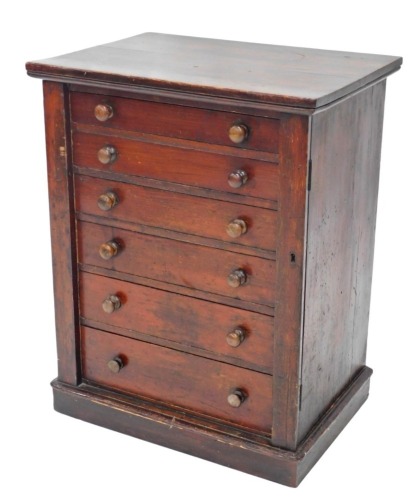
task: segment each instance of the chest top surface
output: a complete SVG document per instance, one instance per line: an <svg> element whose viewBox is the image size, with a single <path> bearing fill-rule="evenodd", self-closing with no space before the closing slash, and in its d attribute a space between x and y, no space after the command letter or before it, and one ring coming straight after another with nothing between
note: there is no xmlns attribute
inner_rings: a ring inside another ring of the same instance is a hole
<svg viewBox="0 0 411 500"><path fill-rule="evenodd" d="M32 76L69 82L82 82L101 85L119 84L128 87L142 86L153 87L163 90L179 91L233 98L240 98L255 102L262 102L304 108L316 108L330 103L399 69L403 60L399 57L238 42L153 33L145 33L133 37L44 60L29 62L26 66L28 73Z"/></svg>

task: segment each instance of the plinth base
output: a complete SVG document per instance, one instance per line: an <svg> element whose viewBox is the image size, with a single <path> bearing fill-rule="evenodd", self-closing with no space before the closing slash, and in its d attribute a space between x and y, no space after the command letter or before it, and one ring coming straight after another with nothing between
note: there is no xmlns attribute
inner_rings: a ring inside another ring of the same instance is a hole
<svg viewBox="0 0 411 500"><path fill-rule="evenodd" d="M368 397L371 368L365 367L334 402L294 452L272 446L268 439L225 426L185 413L158 406L154 403L120 395L97 387L85 384L75 387L62 383L56 379L52 383L54 394L54 406L57 411L73 417L161 445L288 486L296 487L319 459Z"/></svg>

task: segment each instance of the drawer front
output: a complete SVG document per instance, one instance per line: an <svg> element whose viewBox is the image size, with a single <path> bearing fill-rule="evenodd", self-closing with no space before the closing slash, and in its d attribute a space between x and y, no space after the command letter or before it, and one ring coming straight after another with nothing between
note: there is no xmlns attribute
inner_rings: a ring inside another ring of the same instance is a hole
<svg viewBox="0 0 411 500"><path fill-rule="evenodd" d="M81 332L82 340L82 362L84 379L118 390L157 400L225 420L238 425L270 433L272 418L272 377L270 376L166 348L89 328L83 327ZM240 390L248 396L241 405L235 408L229 405L226 398L236 390ZM116 358L120 358L124 365L117 374L108 369L108 363Z"/></svg>
<svg viewBox="0 0 411 500"><path fill-rule="evenodd" d="M158 135L195 141L276 153L278 152L279 120L226 112L215 111L162 103L84 93L71 92L71 113L72 119L75 123L95 125L112 128ZM229 136L229 128L235 124L242 124L248 128L248 135L244 142L237 144L232 141ZM113 112L112 116L103 122L96 119L95 114L95 107L102 104L109 105Z"/></svg>
<svg viewBox="0 0 411 500"><path fill-rule="evenodd" d="M79 258L81 263L101 267L178 285L270 306L274 305L276 267L275 261L173 240L85 222L78 222L78 234ZM118 242L120 248L117 254L108 260L103 259L99 253L100 245L112 241ZM237 270L242 270L246 275L246 282L234 289L228 284L227 277Z"/></svg>
<svg viewBox="0 0 411 500"><path fill-rule="evenodd" d="M277 200L280 192L278 165L230 155L216 154L190 149L121 138L116 136L112 137L77 132L73 134L73 160L76 166L96 169L108 172L125 174L210 189L269 200ZM104 164L98 160L98 151L108 145L112 145L118 154L114 163ZM238 171L243 171L247 176L238 187L232 187L228 182L229 175L234 176Z"/></svg>
<svg viewBox="0 0 411 500"><path fill-rule="evenodd" d="M88 273L80 273L80 313L83 318L180 343L182 347L187 346L195 347L226 356L229 363L239 360L255 365L268 373L272 373L273 326L275 321L272 317L147 287ZM117 298L120 306L117 310ZM238 341L240 345L232 345Z"/></svg>
<svg viewBox="0 0 411 500"><path fill-rule="evenodd" d="M278 214L274 211L266 209L240 205L235 203L220 201L162 190L149 188L85 176L76 176L76 211L85 213L150 226L232 242L243 245L275 251ZM102 195L103 206L99 208L98 201ZM110 208L113 198L116 204Z"/></svg>

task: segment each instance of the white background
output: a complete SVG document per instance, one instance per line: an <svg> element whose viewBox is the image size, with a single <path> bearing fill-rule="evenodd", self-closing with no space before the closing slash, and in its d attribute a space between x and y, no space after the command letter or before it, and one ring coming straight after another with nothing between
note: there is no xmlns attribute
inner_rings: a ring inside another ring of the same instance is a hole
<svg viewBox="0 0 411 500"><path fill-rule="evenodd" d="M394 498L405 498L409 492L409 415L410 312L410 142L410 28L404 0L335 2L318 0L285 2L263 1L209 2L155 1L147 2L104 1L92 2L73 0L66 2L40 0L29 2L4 2L1 14L1 86L0 123L2 143L0 147L2 164L0 181L1 225L1 404L0 422L1 442L0 497L11 499L42 498L74 499L155 498L182 499L231 498L242 499L289 498L320 499L371 498L379 493ZM276 44L398 55L405 56L405 67L388 79L383 145L368 353L368 365L374 369L370 398L297 490L288 488L60 415L52 410L52 395L49 383L56 375L56 366L41 81L26 77L24 61L53 56L145 32L151 31Z"/></svg>

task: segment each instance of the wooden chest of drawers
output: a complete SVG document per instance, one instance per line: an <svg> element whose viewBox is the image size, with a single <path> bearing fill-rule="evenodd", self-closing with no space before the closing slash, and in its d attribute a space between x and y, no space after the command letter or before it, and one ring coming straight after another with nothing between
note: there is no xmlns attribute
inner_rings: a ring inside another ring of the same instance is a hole
<svg viewBox="0 0 411 500"><path fill-rule="evenodd" d="M55 409L82 419L291 486L297 485L367 398L371 371L365 365L383 112L386 76L400 68L401 58L237 43L147 33L133 38L44 61L27 63L28 74L45 79L44 88L59 376L53 383Z"/></svg>

